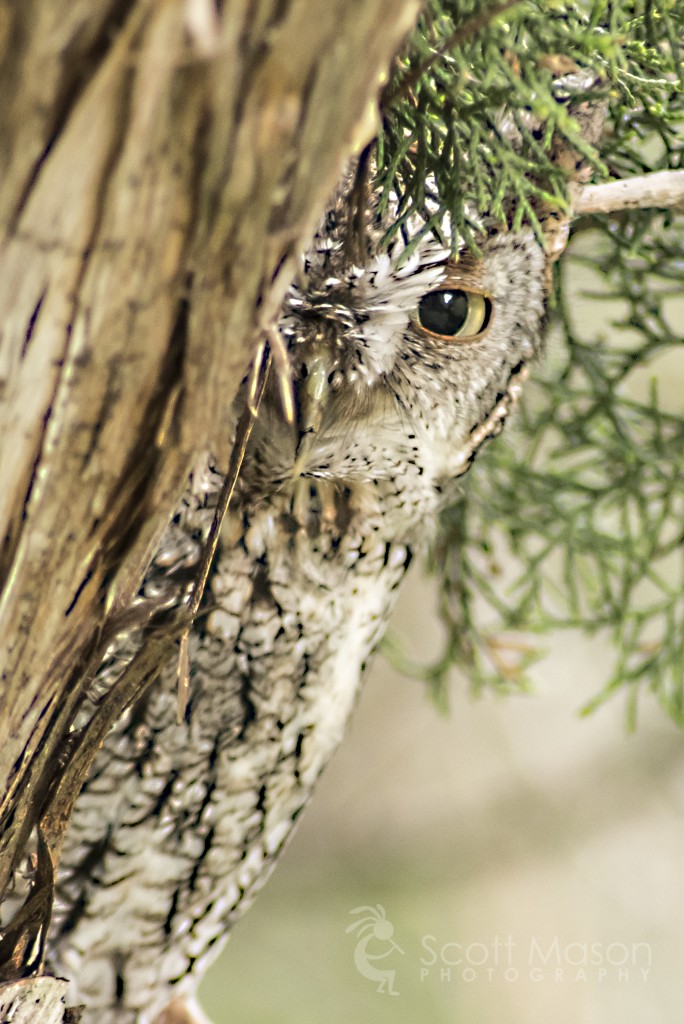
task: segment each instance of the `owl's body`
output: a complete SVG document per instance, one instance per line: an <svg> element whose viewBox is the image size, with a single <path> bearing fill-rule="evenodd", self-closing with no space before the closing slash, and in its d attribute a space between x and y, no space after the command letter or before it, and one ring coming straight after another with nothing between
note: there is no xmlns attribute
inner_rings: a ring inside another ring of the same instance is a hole
<svg viewBox="0 0 684 1024"><path fill-rule="evenodd" d="M63 858L62 898L71 916L58 912L58 928L70 927L59 969L76 980L77 1001L85 1000L98 1024L149 1022L173 995L192 990L205 962L266 876L321 770L340 739L355 696L360 668L378 639L409 557L407 548L382 536L379 518L370 532L350 524L343 535L332 526L311 542L277 524L291 513L282 499L245 512L245 532L222 554L211 584L211 604L202 635L191 638L192 691L184 724L177 725L174 665L138 711L109 737L78 806ZM65 873L97 848L97 862L71 884ZM184 978L165 991L158 986ZM114 1010L118 999L128 1012ZM110 835L108 818L116 823Z"/></svg>
<svg viewBox="0 0 684 1024"><path fill-rule="evenodd" d="M285 422L274 380L267 386L190 647L191 692L183 724L176 724L176 664L168 665L160 680L108 737L78 803L61 862L49 962L73 981L72 1001L86 1003L85 1024L150 1024L173 999L191 998L205 965L217 953L233 922L261 886L345 728L366 663L380 639L413 549L428 540L440 513L483 440L499 430L523 364L538 351L543 309L543 254L529 234L496 236L483 242L483 259L453 263L435 241L425 241L401 268L397 249L355 268L344 258L344 216L328 217L306 261L306 283L292 289L279 328L288 347L297 402L297 423ZM171 585L197 560L222 478L209 461L194 472L188 491L147 575L149 592ZM472 291L484 312L477 333L448 337L424 328L444 311L417 313L426 294L468 296Z"/></svg>

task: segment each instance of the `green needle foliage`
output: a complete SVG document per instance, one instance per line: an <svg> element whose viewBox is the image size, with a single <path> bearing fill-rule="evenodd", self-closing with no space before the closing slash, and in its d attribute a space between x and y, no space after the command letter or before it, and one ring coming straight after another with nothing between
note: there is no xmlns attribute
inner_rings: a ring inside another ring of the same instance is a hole
<svg viewBox="0 0 684 1024"><path fill-rule="evenodd" d="M434 564L442 579L442 613L448 628L446 649L437 663L422 671L443 701L445 679L454 662L463 665L476 685L525 686L525 670L540 652L530 636L558 626L611 634L615 652L614 671L591 708L617 690L627 693L630 722L635 718L638 693L649 686L675 721L684 725L684 425L679 395L661 393L651 379L653 363L681 356L684 316L684 216L649 209L575 221L569 249L556 268L551 304L548 360L535 371L513 428L485 453L465 483L463 500L448 512ZM428 230L449 211L454 233L474 245L480 217L536 226L538 203L566 204L566 179L551 159L552 137L561 137L583 154L597 181L683 166L684 76L679 41L684 39L684 4L679 0L598 0L485 4L466 0L430 0L417 32L385 92L384 122L378 148L378 186L401 197L400 216L387 238L417 214ZM590 148L552 86L555 77L579 69L596 73L594 95L608 98L608 123L599 151ZM501 130L504 111L517 127L521 141L515 151ZM530 112L545 128L530 131ZM583 316L576 316L578 292L583 295Z"/></svg>
<svg viewBox="0 0 684 1024"><path fill-rule="evenodd" d="M401 198L401 215L388 232L391 237L409 217L422 216L427 228L437 224L448 210L454 235L473 244L482 214L518 229L524 220L535 223L534 206L540 201L565 205L567 179L550 154L553 137L565 139L594 166L598 178L638 172L650 166L642 154L642 139L653 134L661 138L668 156L682 156L676 133L681 117L684 68L677 40L684 38L684 4L679 0L649 3L644 0L533 0L487 4L470 0L430 0L405 55L399 59L383 98L383 127L378 140L378 182L385 206L392 191ZM609 128L600 153L588 144L564 104L558 102L552 83L561 75L574 70L593 71L598 79L592 95L606 95L610 105ZM521 134L515 152L501 127L504 111ZM541 133L528 128L529 114L544 126ZM667 159L658 166L678 166Z"/></svg>

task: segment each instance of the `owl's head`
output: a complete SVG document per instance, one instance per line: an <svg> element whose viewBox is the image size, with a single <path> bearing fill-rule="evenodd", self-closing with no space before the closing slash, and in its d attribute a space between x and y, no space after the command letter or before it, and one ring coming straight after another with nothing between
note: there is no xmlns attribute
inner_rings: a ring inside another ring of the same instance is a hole
<svg viewBox="0 0 684 1024"><path fill-rule="evenodd" d="M450 481L465 472L484 439L498 433L520 387L526 363L540 353L544 310L544 255L530 230L493 234L480 240L481 256L475 259L466 249L455 259L435 238L425 237L405 259L405 239L383 252L370 251L362 266L346 256L344 225L334 210L327 215L305 259L301 277L291 290L279 325L290 354L298 417L293 431L279 428L273 402L261 425L262 438L271 438L271 458L276 480L328 480L345 487L369 483L383 491L402 479L419 516L436 508Z"/></svg>

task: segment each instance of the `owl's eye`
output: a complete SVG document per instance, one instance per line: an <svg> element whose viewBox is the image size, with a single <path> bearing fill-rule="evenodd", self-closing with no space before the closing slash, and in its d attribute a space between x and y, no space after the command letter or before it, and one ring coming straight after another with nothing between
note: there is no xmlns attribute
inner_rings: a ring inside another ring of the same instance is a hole
<svg viewBox="0 0 684 1024"><path fill-rule="evenodd" d="M482 334L487 328L491 315L491 301L483 294L457 289L430 292L423 297L418 304L418 322L423 329L433 335L449 340L472 340Z"/></svg>

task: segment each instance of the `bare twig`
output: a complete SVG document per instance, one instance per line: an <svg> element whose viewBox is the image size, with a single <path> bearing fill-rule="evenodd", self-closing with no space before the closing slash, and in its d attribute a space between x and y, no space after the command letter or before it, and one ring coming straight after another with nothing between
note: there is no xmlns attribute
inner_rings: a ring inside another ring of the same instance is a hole
<svg viewBox="0 0 684 1024"><path fill-rule="evenodd" d="M221 489L213 519L203 551L190 602L187 611L187 625L180 637L178 664L177 707L177 720L180 725L185 716L189 694L189 632L199 609L212 563L217 551L222 525L230 505L251 433L258 414L273 356L273 344L270 351L265 345L260 345L251 370L248 386L248 400L237 427L236 438L228 470ZM290 406L285 406L285 412L294 414L292 397ZM271 333L274 337L278 330L274 328ZM285 386L281 386L281 398Z"/></svg>
<svg viewBox="0 0 684 1024"><path fill-rule="evenodd" d="M578 186L572 195L572 207L574 216L598 213L604 214L616 212L627 209L646 208L684 209L684 170L668 170L595 185Z"/></svg>

